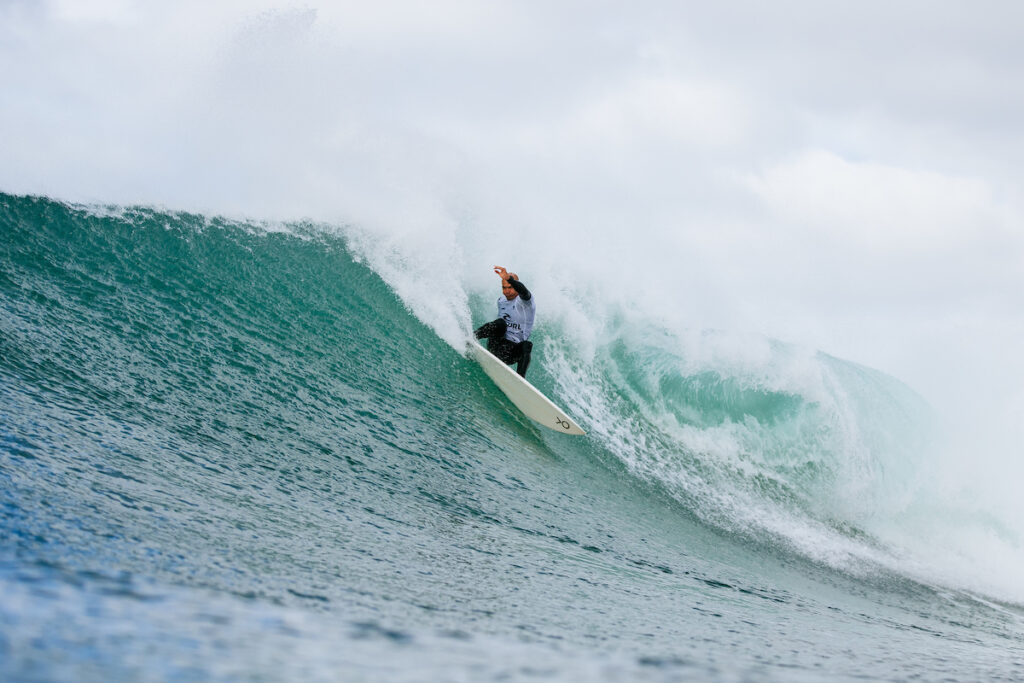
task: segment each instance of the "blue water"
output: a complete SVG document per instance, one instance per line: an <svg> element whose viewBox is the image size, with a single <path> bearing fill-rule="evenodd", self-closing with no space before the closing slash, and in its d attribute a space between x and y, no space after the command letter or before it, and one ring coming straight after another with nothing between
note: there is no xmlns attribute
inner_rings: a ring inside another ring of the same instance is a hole
<svg viewBox="0 0 1024 683"><path fill-rule="evenodd" d="M874 370L769 340L750 340L758 353L721 352L737 344L720 332L697 332L685 339L648 321L613 316L603 343L585 353L557 319L538 326L531 380L577 418L589 435L574 439L538 427L514 411L478 367L418 318L356 251L342 229L304 223L276 227L148 208L80 207L42 198L0 196L0 677L9 681L210 680L481 681L496 680L1024 680L1024 609L1010 597L943 580L878 531L877 519L912 488L933 444L930 410L910 389ZM473 323L487 319L494 296L470 292ZM1013 534L995 519L992 533Z"/></svg>

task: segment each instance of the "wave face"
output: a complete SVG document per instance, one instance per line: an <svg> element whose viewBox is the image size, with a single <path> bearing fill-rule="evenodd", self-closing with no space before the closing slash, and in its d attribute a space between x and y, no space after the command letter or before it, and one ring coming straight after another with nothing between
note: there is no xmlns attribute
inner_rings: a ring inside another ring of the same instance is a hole
<svg viewBox="0 0 1024 683"><path fill-rule="evenodd" d="M898 381L864 367L770 340L709 331L674 332L621 309L601 311L600 343L583 344L565 316L538 327L531 381L578 418L590 435L578 440L540 430L511 409L480 369L462 356L449 319L437 330L429 279L396 287L354 231L313 224L268 225L145 208L77 207L42 198L0 195L0 482L0 670L8 680L236 678L359 680L554 678L568 680L780 679L807 678L1019 678L1024 631L1016 596L954 580L896 543L923 528L910 523L939 497L922 491L935 427L924 403ZM454 295L454 325L465 331L491 313L491 292L461 291ZM1009 525L987 517L971 522L1011 547L1018 541Z"/></svg>

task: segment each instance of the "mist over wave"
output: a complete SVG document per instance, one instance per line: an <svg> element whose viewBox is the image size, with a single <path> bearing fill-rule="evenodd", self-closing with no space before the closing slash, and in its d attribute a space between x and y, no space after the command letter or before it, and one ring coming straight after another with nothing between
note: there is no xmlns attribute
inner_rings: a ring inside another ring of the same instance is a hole
<svg viewBox="0 0 1024 683"><path fill-rule="evenodd" d="M517 248L528 229L513 229L512 247L499 235L474 225L417 245L413 255L390 240L380 242L358 229L354 246L400 295L411 311L456 349L461 349L468 329L491 316L497 287L486 263L502 263L518 270L537 295L542 314L538 338L553 341L543 358L561 391L559 398L589 422L588 429L635 474L663 486L707 522L785 547L843 570L868 571L880 566L945 585L963 587L1013 601L1024 600L1024 589L1013 568L1024 560L1024 537L1016 494L985 478L1005 452L997 448L979 458L977 467L958 480L962 459L947 421L910 388L891 376L813 349L753 333L700 328L684 317L697 303L684 297L663 297L656 284L642 294L635 288L651 271L622 261L601 273L598 264L577 262L557 235L550 250L538 236L535 251ZM449 278L453 268L462 266L461 281ZM620 248L624 237L612 229L612 241ZM1011 460L1005 472L1017 471ZM480 245L495 247L489 255Z"/></svg>

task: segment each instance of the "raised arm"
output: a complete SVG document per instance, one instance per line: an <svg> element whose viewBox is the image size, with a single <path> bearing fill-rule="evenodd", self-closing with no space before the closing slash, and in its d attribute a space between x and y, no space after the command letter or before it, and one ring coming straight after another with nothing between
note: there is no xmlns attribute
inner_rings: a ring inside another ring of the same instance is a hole
<svg viewBox="0 0 1024 683"><path fill-rule="evenodd" d="M528 301L532 298L532 294L524 284L520 282L514 274L507 281L520 297L523 301Z"/></svg>

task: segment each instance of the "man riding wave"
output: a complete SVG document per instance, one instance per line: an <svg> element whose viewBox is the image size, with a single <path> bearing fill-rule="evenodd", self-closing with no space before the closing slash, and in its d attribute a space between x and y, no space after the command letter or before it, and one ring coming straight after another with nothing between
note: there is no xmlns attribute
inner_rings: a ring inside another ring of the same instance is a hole
<svg viewBox="0 0 1024 683"><path fill-rule="evenodd" d="M502 280L502 296L498 298L497 303L499 317L493 321L483 325L474 332L477 339L487 339L487 349L506 364L517 363L517 373L524 378L529 364L533 344L528 340L533 328L536 309L532 294L515 273L510 273L503 267L494 265L494 271Z"/></svg>

